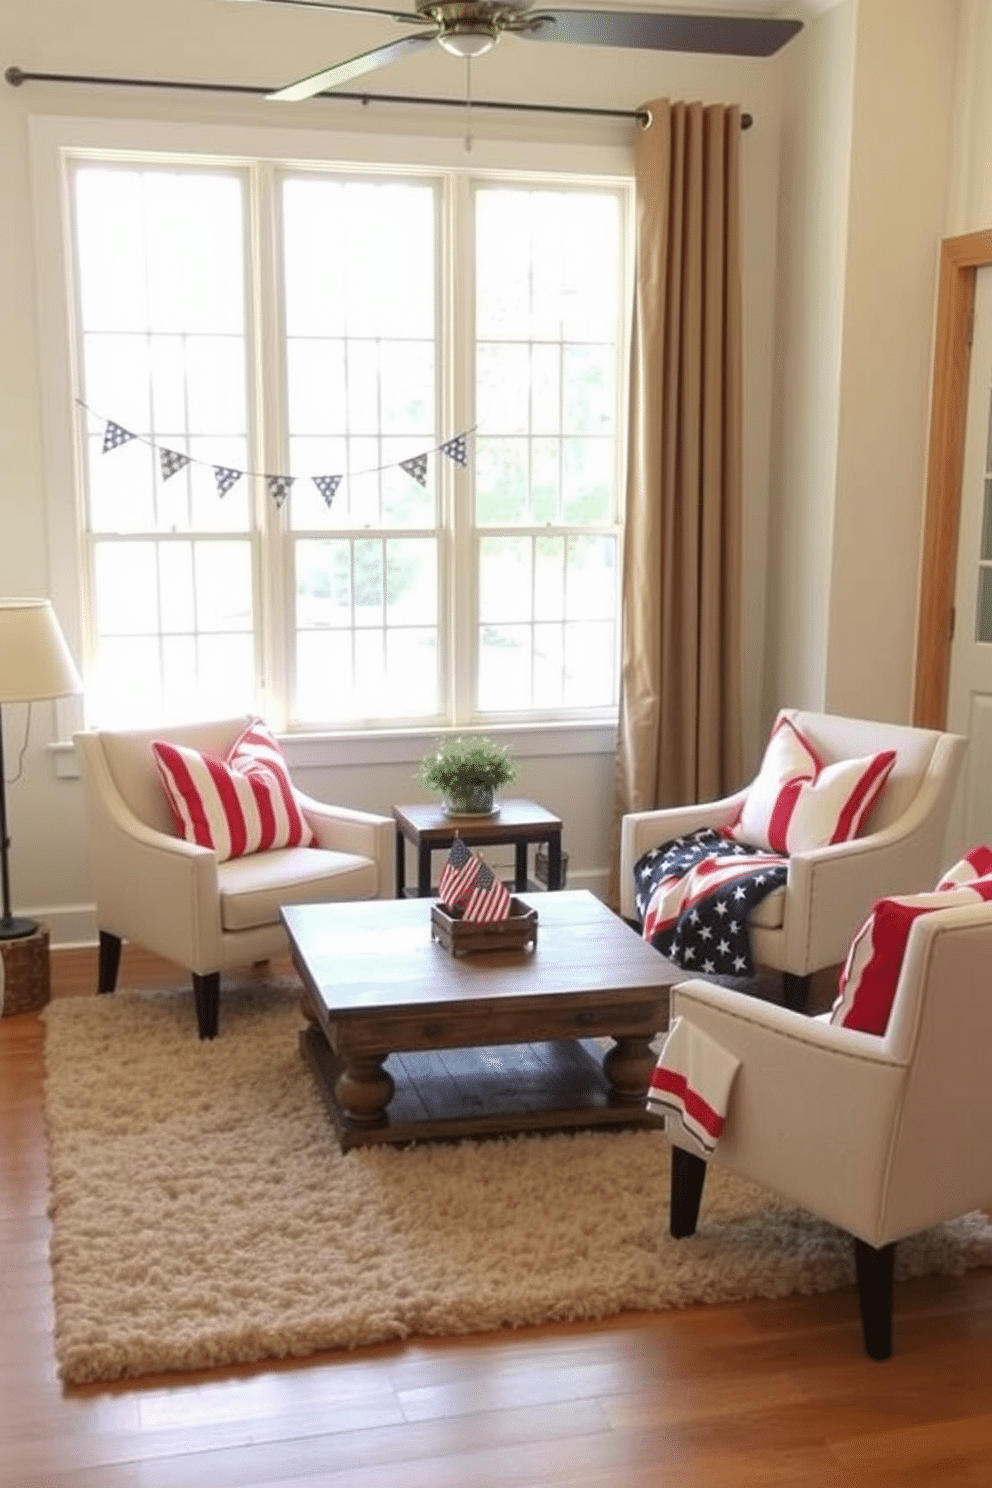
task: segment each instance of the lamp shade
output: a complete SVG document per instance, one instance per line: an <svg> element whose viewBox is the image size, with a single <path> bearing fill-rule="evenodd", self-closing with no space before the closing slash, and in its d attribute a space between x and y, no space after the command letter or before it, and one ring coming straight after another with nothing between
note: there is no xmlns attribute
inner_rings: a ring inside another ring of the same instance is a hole
<svg viewBox="0 0 992 1488"><path fill-rule="evenodd" d="M0 704L55 698L82 691L82 683L50 601L46 599L27 598L23 599L0 599Z"/></svg>

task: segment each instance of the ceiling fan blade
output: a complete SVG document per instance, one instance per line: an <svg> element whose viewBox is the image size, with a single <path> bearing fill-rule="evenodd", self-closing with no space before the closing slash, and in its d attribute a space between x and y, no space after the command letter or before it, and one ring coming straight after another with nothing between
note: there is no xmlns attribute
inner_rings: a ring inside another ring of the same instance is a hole
<svg viewBox="0 0 992 1488"><path fill-rule="evenodd" d="M576 43L682 52L761 57L772 55L802 29L802 23L796 20L680 13L638 13L618 11L554 10L537 12L514 31L519 36L549 42Z"/></svg>
<svg viewBox="0 0 992 1488"><path fill-rule="evenodd" d="M366 73L398 60L409 52L419 50L424 44L434 42L437 32L429 31L407 36L353 57L267 95L271 99L281 101L302 101L326 90L346 83Z"/></svg>
<svg viewBox="0 0 992 1488"><path fill-rule="evenodd" d="M425 17L415 11L405 12L347 3L338 4L333 0L239 0L239 3L259 3L289 5L304 9L320 10L359 15L378 15L399 21L423 24Z"/></svg>

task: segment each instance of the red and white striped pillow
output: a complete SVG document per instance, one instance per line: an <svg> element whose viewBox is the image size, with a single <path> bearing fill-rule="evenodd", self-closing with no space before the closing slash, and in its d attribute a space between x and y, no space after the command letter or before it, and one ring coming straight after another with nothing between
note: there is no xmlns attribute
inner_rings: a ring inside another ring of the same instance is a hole
<svg viewBox="0 0 992 1488"><path fill-rule="evenodd" d="M259 718L246 727L224 758L165 741L152 741L152 753L181 837L214 850L220 861L282 847L313 845L317 841L299 806L287 765L276 738Z"/></svg>
<svg viewBox="0 0 992 1488"><path fill-rule="evenodd" d="M979 846L943 875L934 891L879 900L853 940L838 983L838 994L831 1011L830 1023L881 1036L885 1033L896 991L911 926L920 915L955 906L992 900L992 848Z"/></svg>
<svg viewBox="0 0 992 1488"><path fill-rule="evenodd" d="M895 763L895 752L889 749L868 757L824 764L811 743L787 716L781 716L773 729L757 776L750 788L737 819L727 831L737 841L783 855L811 850L858 836Z"/></svg>

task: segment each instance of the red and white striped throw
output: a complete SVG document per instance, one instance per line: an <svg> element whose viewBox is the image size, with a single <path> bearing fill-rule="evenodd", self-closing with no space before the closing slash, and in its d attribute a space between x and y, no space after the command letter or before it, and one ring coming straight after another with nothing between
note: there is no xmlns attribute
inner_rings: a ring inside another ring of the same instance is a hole
<svg viewBox="0 0 992 1488"><path fill-rule="evenodd" d="M701 1156L708 1158L713 1152L724 1129L730 1094L740 1061L701 1029L681 1017L676 1017L667 1036L651 1079L646 1101L648 1109L665 1116L667 1123L676 1122Z"/></svg>

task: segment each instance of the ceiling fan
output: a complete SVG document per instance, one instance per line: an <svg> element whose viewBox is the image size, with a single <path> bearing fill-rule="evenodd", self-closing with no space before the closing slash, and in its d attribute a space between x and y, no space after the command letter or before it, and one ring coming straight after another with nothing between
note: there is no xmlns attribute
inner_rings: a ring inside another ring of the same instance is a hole
<svg viewBox="0 0 992 1488"><path fill-rule="evenodd" d="M768 17L677 12L632 12L620 10L534 9L534 0L414 0L414 11L391 10L327 0L257 0L267 4L285 4L364 16L381 16L400 23L429 26L318 71L269 95L276 100L301 101L382 67L435 42L454 55L470 59L488 52L506 32L530 40L653 50L763 57L774 54L801 29L801 21Z"/></svg>

